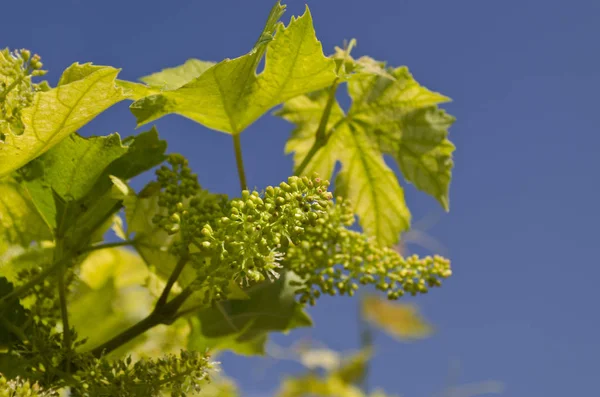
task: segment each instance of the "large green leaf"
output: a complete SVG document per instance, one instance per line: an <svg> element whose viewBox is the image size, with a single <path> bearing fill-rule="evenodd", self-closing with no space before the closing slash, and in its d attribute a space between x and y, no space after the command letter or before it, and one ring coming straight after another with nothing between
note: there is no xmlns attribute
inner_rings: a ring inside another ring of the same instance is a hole
<svg viewBox="0 0 600 397"><path fill-rule="evenodd" d="M83 138L76 134L72 135L44 155L34 161L23 170L26 186L36 206L47 222L57 234L64 237L69 233L73 238L72 243L83 241L102 225L109 221L112 214L120 208L120 200L111 197L112 184L110 176L128 179L162 162L166 146L165 141L159 141L157 131L153 129L121 142L118 134L101 137Z"/></svg>
<svg viewBox="0 0 600 397"><path fill-rule="evenodd" d="M447 139L448 129L455 119L441 110L437 109L436 105L449 101L447 97L432 91L418 84L406 67L400 67L390 71L395 80L375 75L364 75L360 78L349 81L348 90L353 101L348 117L371 133L372 137L381 144L382 151L393 155L400 166L405 178L419 189L435 197L445 209L448 209L448 191L453 163L451 157L455 146Z"/></svg>
<svg viewBox="0 0 600 397"><path fill-rule="evenodd" d="M197 326L191 336L190 342L196 347L204 347L235 351L242 354L264 354L264 346L268 332L278 331L283 332L295 328L313 325L311 319L303 310L301 305L295 301L294 289L288 284L293 274L287 274L275 282L267 282L256 285L244 291L250 296L248 300L231 300L216 302L211 307L200 311L196 316L198 320Z"/></svg>
<svg viewBox="0 0 600 397"><path fill-rule="evenodd" d="M336 77L335 68L335 61L324 56L320 42L316 38L309 9L302 17L292 19L289 25L285 27L277 22L285 8L277 3L271 13L264 30L254 48L245 55L231 60L227 59L206 70L200 76L177 89L146 97L132 104L131 109L140 125L150 122L170 113L177 113L215 130L233 134L238 134L271 108L286 100L302 94L320 89L331 85ZM264 71L257 75L256 69L265 51L266 55Z"/></svg>
<svg viewBox="0 0 600 397"><path fill-rule="evenodd" d="M126 98L122 89L116 86L115 79L119 70L111 67L97 66L89 64L80 65L76 63L66 70L60 80L59 86L48 91L36 93L32 105L22 111L22 121L25 127L23 134L19 135L7 135L4 144L0 146L0 176L4 176L26 164L33 159L41 155L86 124L99 114L114 104Z"/></svg>
<svg viewBox="0 0 600 397"><path fill-rule="evenodd" d="M344 142L344 149L338 154L343 166L336 179L336 193L350 199L355 213L359 216L360 225L367 234L374 236L381 246L391 246L397 242L399 233L410 228L410 213L405 202L403 189L399 184L394 173L385 163L381 153L369 138L366 131L357 125L349 124L337 130L335 139Z"/></svg>
<svg viewBox="0 0 600 397"><path fill-rule="evenodd" d="M0 181L0 253L3 253L12 244L28 247L32 242L52 239L52 235L48 226L38 212L31 199L27 191L19 184L13 180L6 178Z"/></svg>
<svg viewBox="0 0 600 397"><path fill-rule="evenodd" d="M393 172L386 163L383 156L388 153L397 161L406 179L420 189L436 197L444 207L448 207L448 190L451 174L453 145L447 139L447 130L454 119L435 106L449 99L419 85L404 67L381 72L379 64L372 60L362 60L363 65L373 64L373 68L353 66L357 71L347 79L352 105L346 116L337 103L333 107L326 128L326 143L316 153L302 173L309 174L316 171L325 177L330 178L337 160L343 164L336 180L336 194L349 198L365 232L373 236L381 246L390 246L396 243L400 233L408 229L410 225L410 213L405 202L403 190ZM297 125L285 148L287 152L295 152L294 159L296 166L302 163L315 141L316 132L327 102L325 90L321 92L294 98L287 102L277 114Z"/></svg>

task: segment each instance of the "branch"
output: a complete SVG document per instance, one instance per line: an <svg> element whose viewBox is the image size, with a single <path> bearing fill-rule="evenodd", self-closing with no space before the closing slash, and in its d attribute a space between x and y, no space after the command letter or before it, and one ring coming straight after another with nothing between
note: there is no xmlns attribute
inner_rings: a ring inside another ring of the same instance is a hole
<svg viewBox="0 0 600 397"><path fill-rule="evenodd" d="M135 244L135 240L126 240L124 241L117 242L111 243L107 243L95 245L88 246L78 252L80 253L78 254L90 252L98 250L111 248L125 246L131 246Z"/></svg>
<svg viewBox="0 0 600 397"><path fill-rule="evenodd" d="M176 297L168 303L154 309L152 313L142 320L108 341L92 350L91 354L98 358L113 351L128 342L152 328L161 324L170 325L177 317L177 311L189 296L193 294L194 289L188 286Z"/></svg>
<svg viewBox="0 0 600 397"><path fill-rule="evenodd" d="M177 263L166 284L155 306L157 308L164 306L166 303L170 292L173 286L177 280L186 264L188 259L187 255L181 257Z"/></svg>

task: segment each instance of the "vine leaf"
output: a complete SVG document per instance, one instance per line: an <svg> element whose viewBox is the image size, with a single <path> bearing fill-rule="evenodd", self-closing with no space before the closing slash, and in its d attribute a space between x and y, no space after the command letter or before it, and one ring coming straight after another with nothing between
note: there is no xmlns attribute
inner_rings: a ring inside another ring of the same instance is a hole
<svg viewBox="0 0 600 397"><path fill-rule="evenodd" d="M252 50L247 54L232 60L227 59L206 70L196 78L179 88L143 98L131 104L131 110L140 125L153 121L169 113L176 113L189 118L209 128L236 135L240 133L268 110L290 98L326 87L331 85L336 78L335 61L324 56L320 42L316 38L310 12L307 7L305 14L297 18L293 17L286 28L278 21L285 8L278 2L275 6L259 39ZM266 51L265 70L257 75L255 70Z"/></svg>
<svg viewBox="0 0 600 397"><path fill-rule="evenodd" d="M150 86L160 88L166 90L174 90L182 86L201 75L216 64L213 62L203 61L196 59L189 59L182 65L175 67L163 69L162 71L140 78L140 80Z"/></svg>
<svg viewBox="0 0 600 397"><path fill-rule="evenodd" d="M18 245L22 247L28 247L33 242L53 239L49 228L35 207L27 191L19 184L13 180L6 178L0 181L0 254L4 252L10 245Z"/></svg>
<svg viewBox="0 0 600 397"><path fill-rule="evenodd" d="M191 333L190 341L196 348L201 347L231 350L241 354L264 354L265 345L268 332L278 331L283 332L295 328L313 325L311 319L303 310L301 305L295 301L294 289L289 284L292 274L288 273L276 282L265 282L246 289L249 299L243 300L230 300L214 303L212 307L201 310L196 316L196 325Z"/></svg>
<svg viewBox="0 0 600 397"><path fill-rule="evenodd" d="M370 323L384 331L399 340L404 341L427 338L433 333L433 327L424 320L417 307L411 304L407 304L389 301L374 295L371 295L364 298L362 302L362 316Z"/></svg>
<svg viewBox="0 0 600 397"><path fill-rule="evenodd" d="M399 234L409 228L411 216L404 198L404 192L395 175L385 162L383 155L391 155L399 165L406 180L437 199L448 210L448 190L451 177L453 144L447 139L447 130L455 119L436 107L449 99L443 95L430 91L416 82L405 67L379 71L376 61L363 59L361 67L351 64L346 68L356 72L348 77L348 89L352 104L346 116L336 102L326 127L326 144L320 148L304 170L305 175L317 171L326 178L331 176L337 161L342 162L342 168L336 179L336 194L349 198L353 205L363 230L383 246L391 246L398 241ZM317 128L327 100L325 91L290 99L276 114L295 124L296 128L287 143L286 152L294 152L294 163L298 166L304 159L315 142Z"/></svg>
<svg viewBox="0 0 600 397"><path fill-rule="evenodd" d="M400 232L409 229L411 215L404 198L404 192L392 170L386 165L381 153L369 138L367 131L356 125L350 124L338 130L335 139L345 143L344 150L340 152L339 158L343 164L342 169L336 178L336 193L350 199L355 213L359 216L360 224L366 234L373 235L381 246L390 246L396 243Z"/></svg>
<svg viewBox="0 0 600 397"><path fill-rule="evenodd" d="M448 129L454 121L453 117L438 109L437 105L451 100L439 93L433 92L418 84L406 67L400 67L389 71L395 80L375 75L365 75L361 78L349 81L348 86L349 95L353 100L349 115L353 122L364 126L380 144L383 152L393 155L398 163L405 178L419 189L435 197L447 211L449 207L448 192L453 164L451 156L455 146L447 139Z"/></svg>
<svg viewBox="0 0 600 397"><path fill-rule="evenodd" d="M190 59L182 65L170 68L163 69L162 71L140 78L141 81L148 85L121 80L117 80L117 85L125 89L129 99L138 100L147 96L159 94L164 90L174 90L184 85L190 81L198 77L216 63L213 62L203 61L195 59Z"/></svg>
<svg viewBox="0 0 600 397"><path fill-rule="evenodd" d="M99 114L114 104L127 98L122 89L116 86L115 79L120 70L110 67L76 63L64 71L57 87L43 92L36 93L32 105L22 111L22 121L25 127L23 134L19 135L7 135L4 144L0 146L0 176L6 175L46 152L68 136L82 127Z"/></svg>
<svg viewBox="0 0 600 397"><path fill-rule="evenodd" d="M64 237L69 235L73 244L84 242L100 227L111 221L111 217L120 207L120 201L111 196L112 184L110 175L125 179L131 178L163 161L167 143L158 139L157 131L153 129L122 141L117 133L108 136L84 138L76 134L70 136L54 148L25 167L22 172L24 183L41 215L56 234Z"/></svg>

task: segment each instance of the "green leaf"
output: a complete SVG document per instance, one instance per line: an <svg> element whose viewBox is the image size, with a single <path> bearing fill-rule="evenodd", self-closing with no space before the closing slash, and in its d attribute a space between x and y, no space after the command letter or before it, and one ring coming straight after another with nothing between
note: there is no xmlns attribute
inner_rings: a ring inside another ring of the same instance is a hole
<svg viewBox="0 0 600 397"><path fill-rule="evenodd" d="M132 250L121 248L111 248L92 252L83 262L80 267L80 283L76 284L68 307L71 324L76 328L80 337L89 339L82 349L88 350L115 336L123 330L141 320L151 312L155 301L162 289L162 283L157 282L140 256ZM146 332L113 353L113 357L126 353L138 356L153 356L165 354L171 350L175 352L186 346L189 329L184 323L178 322L169 327L165 326L158 326Z"/></svg>
<svg viewBox="0 0 600 397"><path fill-rule="evenodd" d="M355 125L350 125L337 131L335 139L345 143L344 149L339 155L343 165L341 170L336 179L336 193L350 199L355 213L359 216L360 225L366 233L374 237L380 246L390 246L396 243L400 232L410 228L410 213L405 202L403 189L399 184L394 173L385 163L381 153L369 138L365 130Z"/></svg>
<svg viewBox="0 0 600 397"><path fill-rule="evenodd" d="M191 342L205 347L230 350L243 354L264 354L264 345L268 332L278 331L283 332L295 328L313 325L311 319L303 310L301 305L295 301L294 289L289 285L291 274L287 274L277 281L261 283L244 291L250 296L248 300L229 300L214 303L212 307L200 311L196 317L199 321L197 326L191 337ZM200 339L199 344L194 338Z"/></svg>
<svg viewBox="0 0 600 397"><path fill-rule="evenodd" d="M448 102L449 98L420 86L412 76L406 67L400 67L390 71L395 80L379 76L368 76L350 81L348 85L349 94L353 100L349 114L349 118L369 131L374 141L379 142L382 151L393 155L400 166L404 177L418 188L435 197L447 211L448 207L448 192L451 175L453 144L447 139L448 129L455 119L435 107L441 103Z"/></svg>
<svg viewBox="0 0 600 397"><path fill-rule="evenodd" d="M170 113L177 113L215 130L237 135L271 108L293 97L330 86L336 78L335 61L324 56L320 42L316 38L310 13L308 8L303 16L292 19L289 25L285 27L277 22L283 11L284 7L277 3L273 9L264 30L255 46L248 54L232 60L227 59L208 69L197 78L177 89L141 99L132 104L131 109L140 125L150 122ZM265 70L256 76L256 69L266 50Z"/></svg>
<svg viewBox="0 0 600 397"><path fill-rule="evenodd" d="M144 98L144 97L159 94L163 91L159 88L150 86L144 84L121 80L117 80L116 84L124 90L124 94L127 98L135 101Z"/></svg>
<svg viewBox="0 0 600 397"><path fill-rule="evenodd" d="M364 349L344 358L344 362L342 366L331 373L331 376L336 376L346 384L357 384L365 378L369 361L373 356L371 349Z"/></svg>
<svg viewBox="0 0 600 397"><path fill-rule="evenodd" d="M15 244L23 247L27 247L33 242L53 239L52 235L48 226L38 212L31 199L27 191L19 184L13 180L6 178L0 181L0 253L2 253L11 245Z"/></svg>
<svg viewBox="0 0 600 397"><path fill-rule="evenodd" d="M111 67L95 66L88 64L81 65L76 63L66 70L60 80L60 85L53 89L43 92L36 93L32 105L22 111L22 119L25 129L22 135L7 135L4 143L0 147L0 176L6 175L46 152L68 136L82 127L99 114L114 104L126 98L122 89L116 86L115 79L119 71Z"/></svg>
<svg viewBox="0 0 600 397"><path fill-rule="evenodd" d="M276 395L278 397L317 397L365 397L361 390L355 386L346 383L336 376L320 377L314 374L309 374L298 377L289 377L283 381L279 391Z"/></svg>
<svg viewBox="0 0 600 397"><path fill-rule="evenodd" d="M447 139L448 129L456 119L440 109L430 107L412 112L406 116L402 130L402 136L393 153L406 180L415 184L417 188L436 198L445 210L449 210L449 189L453 164L452 155L455 149L454 144Z"/></svg>
<svg viewBox="0 0 600 397"><path fill-rule="evenodd" d="M98 229L104 226L110 227L111 216L121 207L120 200L111 197L112 184L110 176L128 179L164 161L165 141L159 141L157 131L153 129L122 141L117 134L101 137L83 138L76 134L70 136L50 151L34 161L23 170L26 186L36 206L46 221L57 234L64 237L70 235L72 244L84 243Z"/></svg>
<svg viewBox="0 0 600 397"><path fill-rule="evenodd" d="M390 301L374 295L370 295L363 299L362 304L362 315L368 322L381 329L390 335L401 341L407 341L426 338L432 335L433 331L433 327L424 320L417 307L411 304L406 304Z"/></svg>
<svg viewBox="0 0 600 397"><path fill-rule="evenodd" d="M436 197L444 207L448 209L448 189L451 176L453 144L447 139L447 130L454 119L435 106L449 99L420 86L404 67L378 72L376 67L384 67L375 61L363 59L360 67L358 63L347 66L354 73L348 81L348 90L353 102L346 116L337 103L333 107L327 126L324 141L302 174L317 172L327 178L331 177L336 161L342 162L342 168L336 179L336 194L349 198L364 231L373 237L382 246L391 246L398 241L399 234L410 227L410 213L405 202L403 190L393 172L385 162L384 155L389 154L396 160L407 181L414 183L416 187ZM295 98L287 102L277 114L297 125L286 146L286 152L295 152L294 159L296 166L301 164L315 143L317 129L328 99L325 91Z"/></svg>
<svg viewBox="0 0 600 397"><path fill-rule="evenodd" d="M214 62L203 61L196 59L189 59L182 65L175 67L163 69L162 71L140 78L140 80L150 86L160 88L164 90L173 90L182 86L201 75L215 64Z"/></svg>

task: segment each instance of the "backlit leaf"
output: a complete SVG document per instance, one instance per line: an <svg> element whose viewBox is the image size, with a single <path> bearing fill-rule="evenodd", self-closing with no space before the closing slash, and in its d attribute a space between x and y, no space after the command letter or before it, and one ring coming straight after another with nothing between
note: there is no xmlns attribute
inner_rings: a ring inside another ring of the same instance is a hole
<svg viewBox="0 0 600 397"><path fill-rule="evenodd" d="M411 304L405 304L387 300L374 295L364 297L362 304L362 314L367 321L399 340L404 341L427 338L433 333L433 329L431 325L424 320L417 307Z"/></svg>
<svg viewBox="0 0 600 397"><path fill-rule="evenodd" d="M112 182L110 176L128 179L162 162L166 146L165 141L159 141L157 131L153 129L133 137L127 138L122 142L118 134L112 134L105 137L96 137L84 138L76 134L70 136L54 148L27 166L23 171L24 182L36 206L52 229L64 236L68 233L73 237L72 243L82 242L101 226L110 227L111 216L120 208L120 201L111 197Z"/></svg>
<svg viewBox="0 0 600 397"><path fill-rule="evenodd" d="M150 122L169 113L178 113L212 129L236 135L240 133L268 110L286 100L305 93L318 90L331 85L336 77L334 61L324 56L320 42L316 38L310 13L307 9L304 15L292 19L289 25L285 27L277 22L285 8L278 3L273 9L264 30L255 46L248 54L231 60L227 59L204 71L200 76L179 88L141 99L132 104L131 109L140 125ZM257 75L256 69L265 51L266 55L264 71Z"/></svg>
<svg viewBox="0 0 600 397"><path fill-rule="evenodd" d="M76 63L66 70L60 80L60 85L53 89L43 92L36 93L32 105L22 111L22 122L26 126L22 135L7 135L5 141L0 147L0 176L6 175L46 152L68 136L82 127L99 114L114 104L126 98L122 89L116 86L115 79L120 70L109 67L103 67L86 64L81 65Z"/></svg>
<svg viewBox="0 0 600 397"><path fill-rule="evenodd" d="M347 62L348 90L353 103L346 116L336 102L327 123L325 145L320 148L302 173L308 175L317 172L324 177L331 178L337 160L343 164L336 180L336 194L349 198L358 217L363 230L383 246L391 246L398 241L400 233L409 229L411 216L406 204L403 190L393 172L386 164L383 156L387 154L396 160L406 180L437 199L447 210L448 206L448 190L451 176L453 144L447 139L447 131L454 119L435 106L450 99L420 86L412 77L406 68L384 69L384 65L371 59L354 60L340 50L336 55L337 62ZM325 91L290 99L276 114L297 125L286 146L286 153L294 152L294 163L299 167L316 140L316 132L327 102L327 95Z"/></svg>
<svg viewBox="0 0 600 397"><path fill-rule="evenodd" d="M0 253L4 252L10 245L16 244L27 248L32 242L52 239L52 235L48 226L38 212L31 199L27 191L19 184L13 180L6 178L0 181Z"/></svg>

